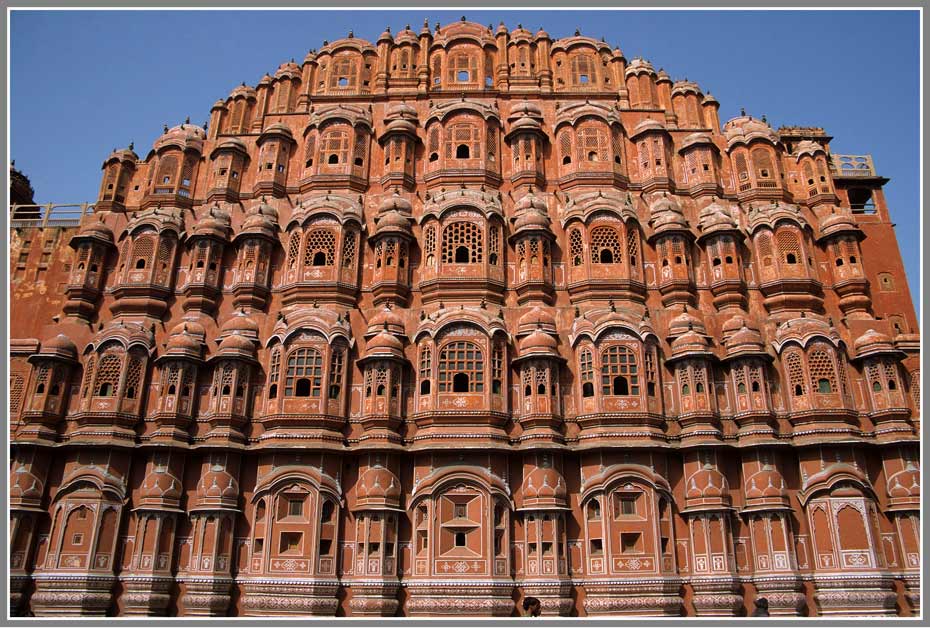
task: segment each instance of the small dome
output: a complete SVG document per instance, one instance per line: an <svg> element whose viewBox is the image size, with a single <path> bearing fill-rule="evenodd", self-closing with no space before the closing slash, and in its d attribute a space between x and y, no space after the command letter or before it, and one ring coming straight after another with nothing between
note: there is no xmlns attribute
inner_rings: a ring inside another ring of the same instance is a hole
<svg viewBox="0 0 930 628"><path fill-rule="evenodd" d="M228 151L233 151L248 155L248 149L246 144L241 140L237 138L225 138L217 144L211 152L211 159L217 152Z"/></svg>
<svg viewBox="0 0 930 628"><path fill-rule="evenodd" d="M755 139L759 138L764 139L774 144L780 141L778 134L764 121L745 115L731 119L724 125L723 132L728 142L729 147L739 142L748 143Z"/></svg>
<svg viewBox="0 0 930 628"><path fill-rule="evenodd" d="M275 79L288 78L300 78L301 74L300 68L292 59L291 61L281 64L275 73Z"/></svg>
<svg viewBox="0 0 930 628"><path fill-rule="evenodd" d="M368 341L366 348L366 357L389 355L395 356L403 354L403 343L394 335L390 333L387 329L384 329Z"/></svg>
<svg viewBox="0 0 930 628"><path fill-rule="evenodd" d="M896 351L891 339L886 335L870 328L863 334L854 341L853 345L857 358L861 358L866 356L884 353L891 353Z"/></svg>
<svg viewBox="0 0 930 628"><path fill-rule="evenodd" d="M688 354L701 353L707 353L709 348L708 342L706 338L693 330L689 330L680 336L674 339L671 344L672 355L676 357Z"/></svg>
<svg viewBox="0 0 930 628"><path fill-rule="evenodd" d="M247 338L237 333L232 333L224 338L220 343L217 352L217 356L232 357L243 357L251 359L255 357L255 347L253 342Z"/></svg>
<svg viewBox="0 0 930 628"><path fill-rule="evenodd" d="M743 320L743 326L726 339L725 342L728 356L753 353L764 353L764 343L761 335L758 330L747 327Z"/></svg>
<svg viewBox="0 0 930 628"><path fill-rule="evenodd" d="M237 480L224 468L222 464L215 463L209 465L208 470L202 474L198 487L195 506L201 508L213 506L230 507L235 508L238 502L239 488Z"/></svg>
<svg viewBox="0 0 930 628"><path fill-rule="evenodd" d="M230 231L231 220L228 212L219 208L218 206L211 206L195 223L192 228L191 237L211 237L226 240Z"/></svg>
<svg viewBox="0 0 930 628"><path fill-rule="evenodd" d="M394 42L393 36L390 31L390 28L388 27L378 36L377 42L379 43L383 41L390 42Z"/></svg>
<svg viewBox="0 0 930 628"><path fill-rule="evenodd" d="M76 234L75 238L90 238L110 243L114 242L114 236L112 230L107 226L103 220L103 214L96 214L96 217L91 217L84 221Z"/></svg>
<svg viewBox="0 0 930 628"><path fill-rule="evenodd" d="M656 82L666 82L671 83L672 81L670 76L664 69L660 68L656 75Z"/></svg>
<svg viewBox="0 0 930 628"><path fill-rule="evenodd" d="M794 155L798 162L803 155L815 156L818 152L826 154L826 152L822 145L814 141L805 139L801 141L796 145Z"/></svg>
<svg viewBox="0 0 930 628"><path fill-rule="evenodd" d="M557 353L557 341L550 335L544 332L539 328L519 341L519 353L521 357L534 354L551 355Z"/></svg>
<svg viewBox="0 0 930 628"><path fill-rule="evenodd" d="M385 327L388 332L398 335L405 335L405 326L403 318L388 305L385 305L382 309L373 315L369 321L367 335L379 334Z"/></svg>
<svg viewBox="0 0 930 628"><path fill-rule="evenodd" d="M649 118L647 118L636 125L631 132L630 137L632 139L648 131L666 131L666 127L662 122Z"/></svg>
<svg viewBox="0 0 930 628"><path fill-rule="evenodd" d="M906 468L890 476L887 482L887 491L893 505L911 502L918 504L920 503L920 471L913 463L908 462Z"/></svg>
<svg viewBox="0 0 930 628"><path fill-rule="evenodd" d="M556 321L552 314L538 306L534 306L533 308L524 314L518 319L517 332L520 336L533 333L538 329L552 334L556 333Z"/></svg>
<svg viewBox="0 0 930 628"><path fill-rule="evenodd" d="M242 84L233 89L229 97L233 99L240 97L255 99L256 97L256 93L255 89L242 83Z"/></svg>
<svg viewBox="0 0 930 628"><path fill-rule="evenodd" d="M513 116L518 115L521 117L529 117L531 118L543 116L542 110L540 106L534 102L523 100L511 106L510 115Z"/></svg>
<svg viewBox="0 0 930 628"><path fill-rule="evenodd" d="M232 316L224 322L220 328L219 337L223 338L228 335L233 334L238 334L250 339L257 340L259 336L259 325L242 309L234 312Z"/></svg>
<svg viewBox="0 0 930 628"><path fill-rule="evenodd" d="M154 502L176 506L180 501L182 490L182 485L179 479L165 469L156 468L146 475L140 488L140 498L143 504Z"/></svg>
<svg viewBox="0 0 930 628"><path fill-rule="evenodd" d="M78 355L77 349L73 342L68 337L60 333L53 338L43 343L41 346L40 354L51 354L68 359L76 359Z"/></svg>
<svg viewBox="0 0 930 628"><path fill-rule="evenodd" d="M154 146L155 150L159 150L166 146L172 145L184 150L192 149L198 153L202 153L203 142L206 137L206 133L204 129L197 125L186 122L169 129L165 132L155 141Z"/></svg>
<svg viewBox="0 0 930 628"><path fill-rule="evenodd" d="M722 324L721 329L722 336L725 340L731 335L745 326L747 326L747 322L744 316L737 314L730 318Z"/></svg>
<svg viewBox="0 0 930 628"><path fill-rule="evenodd" d="M202 340L205 338L205 327L195 320L189 320L185 319L178 323L170 330L169 335L171 336L182 333L186 334L190 334L197 337Z"/></svg>
<svg viewBox="0 0 930 628"><path fill-rule="evenodd" d="M382 200L378 209L378 214L383 213L391 210L409 214L412 213L413 206L409 200L399 194L396 189L390 196L385 196Z"/></svg>
<svg viewBox="0 0 930 628"><path fill-rule="evenodd" d="M674 200L664 195L654 202L650 209L651 217L649 221L656 235L668 231L689 231L689 225L680 206Z"/></svg>
<svg viewBox="0 0 930 628"><path fill-rule="evenodd" d="M266 73L261 78L258 83L258 87L266 86L270 84L273 80L273 79L270 75Z"/></svg>
<svg viewBox="0 0 930 628"><path fill-rule="evenodd" d="M414 122L406 119L395 119L387 122L384 134L393 133L405 134L408 135L415 136L417 127Z"/></svg>
<svg viewBox="0 0 930 628"><path fill-rule="evenodd" d="M698 226L703 235L719 231L730 231L738 229L738 224L731 208L723 204L715 199L712 203L702 209L699 215Z"/></svg>
<svg viewBox="0 0 930 628"><path fill-rule="evenodd" d="M702 334L706 334L706 329L703 321L690 313L685 306L680 314L674 317L669 323L669 327L668 336L673 337L679 336L690 330L696 331Z"/></svg>
<svg viewBox="0 0 930 628"><path fill-rule="evenodd" d="M10 483L10 501L15 504L27 502L35 505L39 505L43 497L44 489L44 483L33 473L25 466L21 464L15 468L11 474Z"/></svg>
<svg viewBox="0 0 930 628"><path fill-rule="evenodd" d="M399 119L416 120L418 116L417 111L414 107L402 101L402 102L392 104L386 111L385 118L388 119Z"/></svg>
<svg viewBox="0 0 930 628"><path fill-rule="evenodd" d="M549 231L551 222L548 213L548 209L545 201L534 194L530 191L518 200L514 208L516 216L513 224L514 226L513 232L516 233L526 230L542 230Z"/></svg>
<svg viewBox="0 0 930 628"><path fill-rule="evenodd" d="M247 235L262 235L274 239L276 238L278 230L278 212L274 207L268 204L262 198L262 202L250 209L246 216L241 229L237 237Z"/></svg>
<svg viewBox="0 0 930 628"><path fill-rule="evenodd" d="M365 507L379 506L387 508L400 508L401 488L399 479L388 469L382 466L374 466L363 472L359 478L356 487L356 506L360 508Z"/></svg>
<svg viewBox="0 0 930 628"><path fill-rule="evenodd" d="M701 91L697 83L686 80L675 81L672 90L672 95L674 96L679 94L683 95L691 93L701 97Z"/></svg>
<svg viewBox="0 0 930 628"><path fill-rule="evenodd" d="M765 464L762 469L746 478L745 483L745 491L747 506L770 506L777 505L783 507L788 507L788 495L784 478L778 470L771 465Z"/></svg>
<svg viewBox="0 0 930 628"><path fill-rule="evenodd" d="M651 63L641 58L634 58L628 65L624 76L637 75L635 74L646 73L655 75L655 71Z"/></svg>
<svg viewBox="0 0 930 628"><path fill-rule="evenodd" d="M861 234L861 229L853 218L850 212L840 210L838 213L835 209L820 224L820 235L821 239L840 233L848 233L853 232L857 234Z"/></svg>
<svg viewBox="0 0 930 628"><path fill-rule="evenodd" d="M564 508L568 506L566 481L556 469L549 467L536 467L525 478L522 485L523 508L531 508L545 506L557 508Z"/></svg>
<svg viewBox="0 0 930 628"><path fill-rule="evenodd" d="M283 137L293 142L294 140L291 130L285 125L281 123L273 123L262 131L258 139L258 143L260 144L264 142L266 138L275 137L273 136Z"/></svg>
<svg viewBox="0 0 930 628"><path fill-rule="evenodd" d="M686 499L702 501L706 504L718 503L724 500L729 501L729 491L728 482L721 472L709 465L705 465L686 480Z"/></svg>
<svg viewBox="0 0 930 628"><path fill-rule="evenodd" d="M173 331L168 340L166 346L165 355L176 355L200 358L202 350L202 336L199 337L190 331L188 327L188 323L185 322L174 329L181 327L181 331Z"/></svg>
<svg viewBox="0 0 930 628"><path fill-rule="evenodd" d="M537 40L542 39L551 39L551 38L547 31L546 31L541 28L536 32L535 37Z"/></svg>
<svg viewBox="0 0 930 628"><path fill-rule="evenodd" d="M702 104L705 105L713 104L719 106L719 101L715 97L708 93L703 97Z"/></svg>

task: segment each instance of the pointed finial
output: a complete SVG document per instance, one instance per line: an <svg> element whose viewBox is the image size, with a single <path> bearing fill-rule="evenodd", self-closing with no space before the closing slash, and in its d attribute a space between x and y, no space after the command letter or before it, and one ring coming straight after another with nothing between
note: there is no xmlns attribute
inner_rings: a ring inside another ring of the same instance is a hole
<svg viewBox="0 0 930 628"><path fill-rule="evenodd" d="M167 124L163 124L163 132L166 133L167 133L168 129L168 125Z"/></svg>
<svg viewBox="0 0 930 628"><path fill-rule="evenodd" d="M574 33L575 36L580 36L581 34L580 29L577 29L577 27Z"/></svg>
<svg viewBox="0 0 930 628"><path fill-rule="evenodd" d="M466 20L466 16L462 15L460 20L461 22L465 22Z"/></svg>
<svg viewBox="0 0 930 628"><path fill-rule="evenodd" d="M348 38L350 39L354 38L354 34L353 30L350 30L348 34Z"/></svg>
<svg viewBox="0 0 930 628"><path fill-rule="evenodd" d="M742 116L746 116L746 112L745 108L741 107L740 110L740 115Z"/></svg>
<svg viewBox="0 0 930 628"><path fill-rule="evenodd" d="M767 123L767 118L765 114L763 114L761 119L763 123Z"/></svg>
<svg viewBox="0 0 930 628"><path fill-rule="evenodd" d="M190 118L191 117L187 116L184 123L186 124L190 124Z"/></svg>
<svg viewBox="0 0 930 628"><path fill-rule="evenodd" d="M611 312L616 312L616 309L615 304L613 298L609 299L609 307Z"/></svg>
<svg viewBox="0 0 930 628"><path fill-rule="evenodd" d="M134 142L132 141L131 140L128 147L130 151L134 150Z"/></svg>

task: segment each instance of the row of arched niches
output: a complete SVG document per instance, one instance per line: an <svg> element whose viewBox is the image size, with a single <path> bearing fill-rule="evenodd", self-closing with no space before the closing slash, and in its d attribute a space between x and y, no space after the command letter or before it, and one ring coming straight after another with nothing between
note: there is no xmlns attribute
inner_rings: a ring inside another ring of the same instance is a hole
<svg viewBox="0 0 930 628"><path fill-rule="evenodd" d="M862 232L846 212L831 213L812 228L810 213L779 201L742 210L723 201L709 201L698 213L695 230L677 200L661 195L651 201L598 192L577 196L564 205L557 239L544 198L528 191L506 219L496 195L466 188L431 195L415 220L410 202L395 192L381 200L370 235L360 198L332 193L312 196L285 215L263 200L243 212L203 205L195 218L182 209L151 208L127 216L101 213L87 219L70 242L75 251L63 314L96 324L94 340L79 350L64 336L47 341L32 359L38 368L25 397L24 416L51 439L65 412L96 433L103 423L130 439L140 416L158 416L150 427L170 440L194 428L198 437L238 443L305 422L341 434L350 413L391 441L398 441L404 417L427 417L419 428L428 432L446 412L475 412L476 420L504 433L512 413L540 438L564 441L566 415L584 431L633 424L648 438L666 439L671 416L677 437L721 439L720 415L732 417L750 434L779 432L777 417L786 415L799 434L822 422L851 435L874 424L909 433L919 371L903 368L901 344L913 340L903 321L873 321L859 244ZM846 341L824 308L824 281L834 286L839 309L865 333ZM555 288L568 291L569 303L555 306ZM124 225L116 237L108 223ZM420 305L408 310L412 295Z"/></svg>

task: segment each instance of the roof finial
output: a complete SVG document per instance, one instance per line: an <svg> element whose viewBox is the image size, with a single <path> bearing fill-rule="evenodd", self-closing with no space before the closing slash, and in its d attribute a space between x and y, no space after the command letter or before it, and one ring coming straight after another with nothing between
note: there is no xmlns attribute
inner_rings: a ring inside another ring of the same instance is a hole
<svg viewBox="0 0 930 628"><path fill-rule="evenodd" d="M134 142L132 141L131 140L128 147L130 151L134 150Z"/></svg>
<svg viewBox="0 0 930 628"><path fill-rule="evenodd" d="M746 111L744 107L741 107L740 110L740 115L742 116L746 116Z"/></svg>
<svg viewBox="0 0 930 628"><path fill-rule="evenodd" d="M190 118L191 117L187 116L184 123L186 124L190 124Z"/></svg>

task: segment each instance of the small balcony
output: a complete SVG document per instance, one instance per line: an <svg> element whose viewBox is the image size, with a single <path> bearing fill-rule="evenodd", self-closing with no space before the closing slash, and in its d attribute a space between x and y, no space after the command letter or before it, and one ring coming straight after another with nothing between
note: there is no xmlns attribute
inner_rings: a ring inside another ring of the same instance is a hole
<svg viewBox="0 0 930 628"><path fill-rule="evenodd" d="M833 154L831 157L831 172L834 178L861 177L877 177L877 175L871 155L847 155Z"/></svg>

